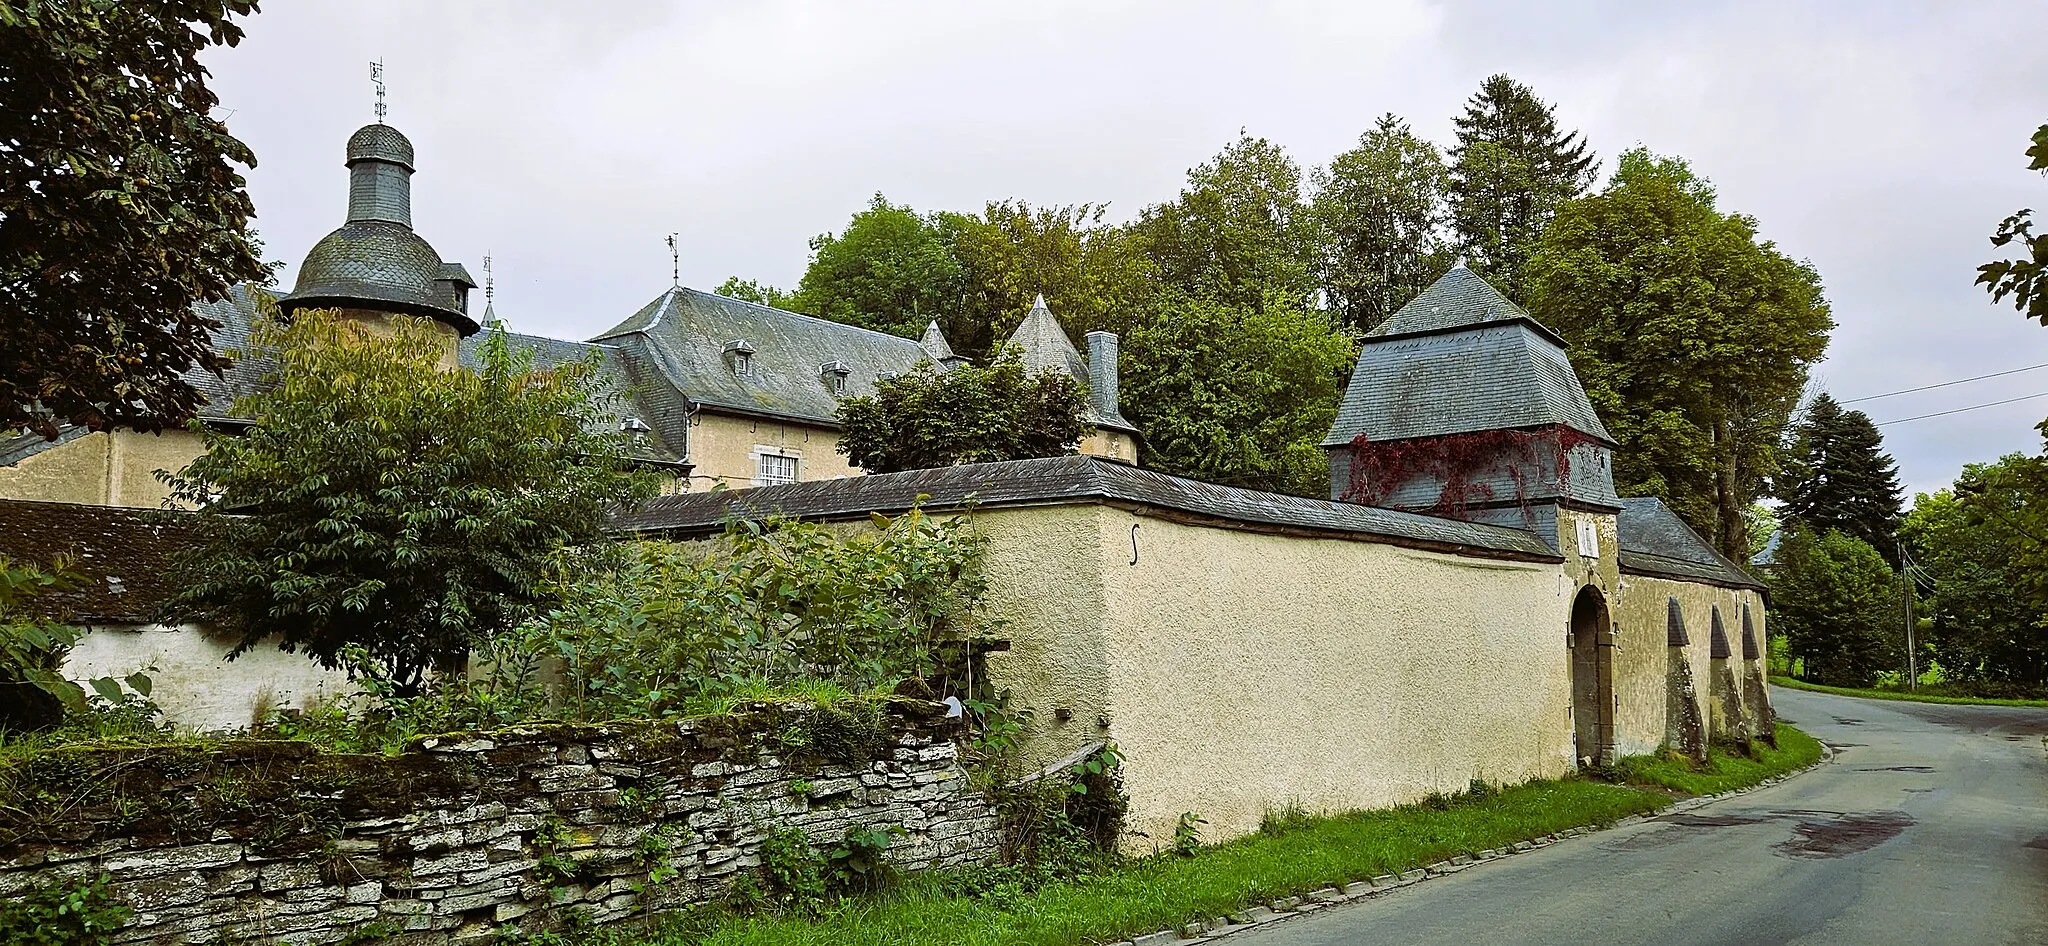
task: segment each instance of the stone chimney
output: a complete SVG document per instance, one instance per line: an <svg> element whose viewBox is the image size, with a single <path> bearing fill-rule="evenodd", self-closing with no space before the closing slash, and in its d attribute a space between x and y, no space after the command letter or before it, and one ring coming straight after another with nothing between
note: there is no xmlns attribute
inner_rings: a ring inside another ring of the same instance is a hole
<svg viewBox="0 0 2048 946"><path fill-rule="evenodd" d="M1087 333L1086 340L1088 351L1087 362L1090 399L1099 417L1120 418L1118 386L1119 370L1119 337L1111 332L1095 331Z"/></svg>

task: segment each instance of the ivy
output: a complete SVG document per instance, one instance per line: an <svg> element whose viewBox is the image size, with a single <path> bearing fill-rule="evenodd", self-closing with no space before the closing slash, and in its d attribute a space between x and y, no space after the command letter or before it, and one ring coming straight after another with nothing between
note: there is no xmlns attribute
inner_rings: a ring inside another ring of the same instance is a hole
<svg viewBox="0 0 2048 946"><path fill-rule="evenodd" d="M1550 461L1556 482L1566 482L1571 474L1573 452L1581 445L1598 442L1597 438L1571 428L1556 425L1530 430L1506 429L1476 431L1423 438L1372 441L1362 432L1349 445L1352 463L1343 501L1379 507L1407 484L1422 476L1443 483L1434 504L1409 511L1461 518L1473 504L1491 503L1499 499L1491 485L1478 481L1483 474L1494 471L1504 472L1514 485L1516 505L1528 506L1528 472Z"/></svg>

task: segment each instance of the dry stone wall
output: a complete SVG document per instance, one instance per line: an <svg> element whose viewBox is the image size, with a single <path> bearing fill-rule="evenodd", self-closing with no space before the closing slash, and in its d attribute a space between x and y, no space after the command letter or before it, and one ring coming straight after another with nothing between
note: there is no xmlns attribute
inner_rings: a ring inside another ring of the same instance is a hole
<svg viewBox="0 0 2048 946"><path fill-rule="evenodd" d="M897 700L876 711L757 705L734 715L675 722L590 726L554 724L417 740L396 757L326 753L307 743L249 741L187 746L54 750L0 768L0 897L106 874L135 915L112 943L272 942L322 944L384 932L415 943L485 939L512 927L535 930L576 922L609 923L714 900L760 864L760 843L777 829L800 829L817 842L838 841L853 827L897 831L886 856L902 870L988 863L997 849L995 817L961 769L957 723L932 704Z"/></svg>

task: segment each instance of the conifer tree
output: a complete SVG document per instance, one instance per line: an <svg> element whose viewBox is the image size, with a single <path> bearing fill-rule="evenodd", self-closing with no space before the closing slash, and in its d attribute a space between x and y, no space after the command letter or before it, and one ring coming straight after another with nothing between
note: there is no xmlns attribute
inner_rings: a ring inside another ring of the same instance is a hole
<svg viewBox="0 0 2048 946"><path fill-rule="evenodd" d="M1803 524L1816 533L1834 530L1860 539L1877 549L1894 566L1898 565L1895 533L1901 520L1902 498L1895 462L1883 451L1882 436L1864 412L1844 409L1825 392L1817 395L1796 428L1790 454L1778 486L1785 519Z"/></svg>
<svg viewBox="0 0 2048 946"><path fill-rule="evenodd" d="M1537 98L1530 88L1502 73L1487 78L1467 103L1464 114L1454 119L1458 144L1449 150L1453 159L1450 190L1451 221L1460 247L1468 256L1471 267L1516 302L1526 304L1523 267L1535 240L1563 202L1583 195L1594 181L1598 160L1577 133L1559 130L1552 106Z"/></svg>

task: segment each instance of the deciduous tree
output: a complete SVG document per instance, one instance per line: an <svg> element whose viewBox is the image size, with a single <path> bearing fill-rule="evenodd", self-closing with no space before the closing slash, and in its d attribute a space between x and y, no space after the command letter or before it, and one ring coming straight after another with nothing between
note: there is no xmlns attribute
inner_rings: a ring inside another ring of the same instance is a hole
<svg viewBox="0 0 2048 946"><path fill-rule="evenodd" d="M1573 364L1601 417L1619 443L1613 468L1622 492L1660 496L1727 555L1740 561L1748 551L1744 513L1777 468L1780 439L1813 363L1822 356L1833 324L1817 272L1758 238L1754 218L1717 210L1714 190L1683 161L1635 149L1623 155L1613 180L1600 192L1563 205L1529 262L1532 310L1570 341Z"/></svg>
<svg viewBox="0 0 2048 946"><path fill-rule="evenodd" d="M1445 231L1448 172L1436 146L1419 138L1397 116L1386 114L1361 138L1358 146L1334 157L1327 169L1314 173L1315 194L1312 205L1321 236L1320 280L1340 324L1363 333L1379 325L1451 265Z"/></svg>
<svg viewBox="0 0 2048 946"><path fill-rule="evenodd" d="M889 473L962 464L1069 455L1087 431L1082 388L1073 377L1053 370L1029 374L1015 348L1004 347L986 367L966 364L944 369L926 360L905 374L879 381L873 396L843 398L836 413L842 429L837 449L868 473Z"/></svg>
<svg viewBox="0 0 2048 946"><path fill-rule="evenodd" d="M731 276L715 290L717 294L730 298L789 311L796 303L796 294L755 280Z"/></svg>
<svg viewBox="0 0 2048 946"><path fill-rule="evenodd" d="M1306 309L1285 294L1275 293L1258 306L1241 306L1189 294L1166 292L1151 301L1124 344L1123 410L1145 435L1144 464L1150 467L1211 482L1313 497L1328 496L1328 462L1319 444L1335 416L1338 394L1337 374L1353 357L1352 343L1320 312Z"/></svg>
<svg viewBox="0 0 2048 946"><path fill-rule="evenodd" d="M1529 291L1523 270L1537 238L1564 202L1584 194L1594 179L1598 161L1576 132L1565 133L1558 127L1553 107L1537 98L1530 88L1501 73L1487 78L1467 103L1464 113L1454 119L1458 143L1451 148L1450 205L1452 228L1471 266L1511 299L1526 305Z"/></svg>
<svg viewBox="0 0 2048 946"><path fill-rule="evenodd" d="M1297 163L1278 144L1243 134L1211 160L1189 171L1187 184L1177 200L1144 209L1133 229L1165 286L1241 309L1258 308L1274 298L1305 299L1313 292L1318 240L1314 217L1302 195L1302 173Z"/></svg>
<svg viewBox="0 0 2048 946"><path fill-rule="evenodd" d="M178 425L193 415L204 396L181 376L193 368L219 372L229 363L211 347L211 332L220 326L193 309L193 304L222 299L231 286L268 275L249 223L253 210L237 166L254 167L254 155L210 112L217 102L198 57L211 47L236 45L244 35L237 19L257 12L254 0L198 0L173 4L85 0L0 4L0 275L0 431L25 427L53 438L64 424L149 430Z"/></svg>
<svg viewBox="0 0 2048 946"><path fill-rule="evenodd" d="M425 322L406 318L389 335L322 311L296 312L290 325L258 323L249 354L271 364L259 393L236 399L235 415L252 423L240 434L201 428L208 452L166 480L176 500L198 506L203 539L178 562L184 589L166 605L167 617L215 626L237 637L239 654L274 636L285 651L302 651L330 666L341 666L344 647L362 646L404 692L416 690L428 672L459 670L475 639L504 631L545 599L542 578L560 548L601 539L612 508L652 495L652 482L629 467L624 438L601 419L606 392L594 360L538 369L494 330L475 370L438 370L441 341Z"/></svg>
<svg viewBox="0 0 2048 946"><path fill-rule="evenodd" d="M1928 642L1946 678L1995 695L2020 696L2048 691L2048 572L2048 505L2035 490L2043 477L2041 460L2014 454L1991 464L1970 464L1952 488L1918 495L1901 531L1916 563L1915 578L1933 585L1921 608L1931 631Z"/></svg>
<svg viewBox="0 0 2048 946"><path fill-rule="evenodd" d="M965 274L954 252L946 228L932 215L921 214L906 206L892 205L878 192L866 210L858 212L840 234L822 233L811 240L812 259L790 304L803 313L906 337L916 337L930 320L957 309L966 288Z"/></svg>
<svg viewBox="0 0 2048 946"><path fill-rule="evenodd" d="M1876 550L1862 540L1833 531L1818 534L1796 526L1786 532L1779 549L1771 583L1772 626L1784 633L1790 654L1802 661L1804 678L1828 685L1858 687L1870 686L1880 674L1902 669L1903 603L1895 574Z"/></svg>
<svg viewBox="0 0 2048 946"><path fill-rule="evenodd" d="M2022 209L2003 221L1990 241L1997 247L2016 245L2023 257L1996 260L1980 266L1976 282L1986 288L1997 302L2010 296L2016 309L2048 326L2048 234L2035 235L2032 230L2031 209ZM2035 132L2026 154L2030 161L2028 169L2048 173L2048 124L2044 124Z"/></svg>

